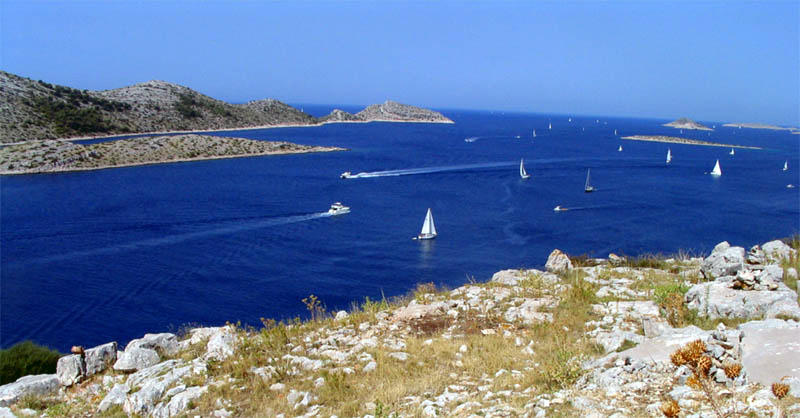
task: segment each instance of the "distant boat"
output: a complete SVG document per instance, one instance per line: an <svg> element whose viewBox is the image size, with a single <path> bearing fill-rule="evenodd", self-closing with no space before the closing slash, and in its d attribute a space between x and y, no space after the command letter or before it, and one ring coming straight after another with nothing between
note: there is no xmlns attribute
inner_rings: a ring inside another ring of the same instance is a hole
<svg viewBox="0 0 800 418"><path fill-rule="evenodd" d="M787 184L787 186L785 187L790 188L794 188L796 187L792 184Z"/></svg>
<svg viewBox="0 0 800 418"><path fill-rule="evenodd" d="M549 129L551 130L552 129L552 125L553 124L549 123L548 128Z"/></svg>
<svg viewBox="0 0 800 418"><path fill-rule="evenodd" d="M730 150L729 155L735 155L735 152L733 148L731 148L731 152Z"/></svg>
<svg viewBox="0 0 800 418"><path fill-rule="evenodd" d="M429 207L422 227L421 233L413 239L423 240L427 240L435 238L437 234L431 210Z"/></svg>
<svg viewBox="0 0 800 418"><path fill-rule="evenodd" d="M350 212L350 208L346 206L345 206L340 202L336 202L331 205L331 206L327 213L333 216L345 214Z"/></svg>
<svg viewBox="0 0 800 418"><path fill-rule="evenodd" d="M340 178L346 179L351 177L352 175L350 171L344 171L340 176Z"/></svg>
<svg viewBox="0 0 800 418"><path fill-rule="evenodd" d="M569 116L568 122L572 122L572 118L570 117Z"/></svg>
<svg viewBox="0 0 800 418"><path fill-rule="evenodd" d="M680 133L683 134L683 130L681 129L680 128Z"/></svg>
<svg viewBox="0 0 800 418"><path fill-rule="evenodd" d="M532 136L535 138L537 135L536 136L536 131L534 128Z"/></svg>
<svg viewBox="0 0 800 418"><path fill-rule="evenodd" d="M666 163L669 164L671 162L672 158L671 150L669 148L667 154L666 159Z"/></svg>
<svg viewBox="0 0 800 418"><path fill-rule="evenodd" d="M559 205L554 208L554 211L558 212L560 211L564 211L568 210L567 208L563 208Z"/></svg>
<svg viewBox="0 0 800 418"><path fill-rule="evenodd" d="M520 172L520 176L522 179L526 179L530 177L530 176L526 171L524 167L523 159L521 159L519 171Z"/></svg>
<svg viewBox="0 0 800 418"><path fill-rule="evenodd" d="M587 176L586 178L584 191L587 193L595 191L595 189L590 183L590 169L587 169Z"/></svg>
<svg viewBox="0 0 800 418"><path fill-rule="evenodd" d="M617 136L617 129L614 130L614 135Z"/></svg>
<svg viewBox="0 0 800 418"><path fill-rule="evenodd" d="M782 169L782 171L787 171L788 169L788 159L787 162L786 160Z"/></svg>
<svg viewBox="0 0 800 418"><path fill-rule="evenodd" d="M618 152L622 152L623 151L623 147L620 145L618 149Z"/></svg>
<svg viewBox="0 0 800 418"><path fill-rule="evenodd" d="M710 174L714 176L720 176L722 175L722 171L721 170L719 160L716 160L716 163L711 173Z"/></svg>

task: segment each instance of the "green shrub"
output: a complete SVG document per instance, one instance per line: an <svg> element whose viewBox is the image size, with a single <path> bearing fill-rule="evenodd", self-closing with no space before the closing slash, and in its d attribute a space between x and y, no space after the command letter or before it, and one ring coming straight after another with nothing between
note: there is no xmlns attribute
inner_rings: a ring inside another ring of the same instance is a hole
<svg viewBox="0 0 800 418"><path fill-rule="evenodd" d="M36 344L30 341L25 341L16 344L8 349L0 350L0 384L12 383L22 376L40 374L51 374L56 372L57 361L62 354L57 351Z"/></svg>

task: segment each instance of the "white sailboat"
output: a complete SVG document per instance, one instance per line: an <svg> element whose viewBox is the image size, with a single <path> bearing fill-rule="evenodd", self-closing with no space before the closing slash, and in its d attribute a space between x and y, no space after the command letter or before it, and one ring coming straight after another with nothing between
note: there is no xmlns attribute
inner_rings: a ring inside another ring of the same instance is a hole
<svg viewBox="0 0 800 418"><path fill-rule="evenodd" d="M620 145L618 149L618 152L622 152L623 151L623 147Z"/></svg>
<svg viewBox="0 0 800 418"><path fill-rule="evenodd" d="M733 148L731 148L731 152L730 150L729 155L735 155L735 152Z"/></svg>
<svg viewBox="0 0 800 418"><path fill-rule="evenodd" d="M537 135L536 136L536 131L534 128L532 136L535 138Z"/></svg>
<svg viewBox="0 0 800 418"><path fill-rule="evenodd" d="M435 238L437 234L431 210L432 209L428 208L426 216L420 234L413 239L423 240L427 240Z"/></svg>
<svg viewBox="0 0 800 418"><path fill-rule="evenodd" d="M787 162L786 160L782 169L782 171L787 171L788 169L788 159Z"/></svg>
<svg viewBox="0 0 800 418"><path fill-rule="evenodd" d="M614 135L617 136L617 129L614 130Z"/></svg>
<svg viewBox="0 0 800 418"><path fill-rule="evenodd" d="M595 191L595 189L590 183L590 169L587 169L587 174L584 191L587 193Z"/></svg>
<svg viewBox="0 0 800 418"><path fill-rule="evenodd" d="M552 125L553 124L549 123L548 128L550 131L552 129Z"/></svg>
<svg viewBox="0 0 800 418"><path fill-rule="evenodd" d="M722 171L721 170L719 160L716 160L716 163L711 173L710 174L714 176L720 176L722 175Z"/></svg>
<svg viewBox="0 0 800 418"><path fill-rule="evenodd" d="M525 160L521 159L519 171L521 179L526 179L530 177L530 176L526 171L524 167L524 161Z"/></svg>
<svg viewBox="0 0 800 418"><path fill-rule="evenodd" d="M569 116L568 122L572 122L572 118L570 117Z"/></svg>
<svg viewBox="0 0 800 418"><path fill-rule="evenodd" d="M671 150L669 148L667 154L666 159L666 163L669 164L671 162L672 158Z"/></svg>

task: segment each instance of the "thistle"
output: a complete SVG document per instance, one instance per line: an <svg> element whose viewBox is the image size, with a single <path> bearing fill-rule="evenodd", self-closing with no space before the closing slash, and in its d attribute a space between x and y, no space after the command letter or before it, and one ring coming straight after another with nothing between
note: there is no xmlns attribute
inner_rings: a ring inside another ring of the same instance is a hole
<svg viewBox="0 0 800 418"><path fill-rule="evenodd" d="M723 363L723 369L725 374L729 379L734 380L740 375L742 367L741 364L737 363L729 362Z"/></svg>
<svg viewBox="0 0 800 418"><path fill-rule="evenodd" d="M673 418L678 416L681 410L677 402L671 399L670 401L662 403L660 409L664 416L668 418Z"/></svg>
<svg viewBox="0 0 800 418"><path fill-rule="evenodd" d="M773 383L771 387L773 394L779 399L781 399L786 396L789 390L789 386L787 384L781 383Z"/></svg>

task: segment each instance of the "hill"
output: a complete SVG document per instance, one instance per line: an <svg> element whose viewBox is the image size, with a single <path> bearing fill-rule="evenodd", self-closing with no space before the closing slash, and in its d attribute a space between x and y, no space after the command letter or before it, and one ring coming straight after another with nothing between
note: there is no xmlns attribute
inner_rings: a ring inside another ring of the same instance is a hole
<svg viewBox="0 0 800 418"><path fill-rule="evenodd" d="M663 125L664 126L672 127L678 129L704 130L708 131L712 131L714 129L709 128L690 119L686 118L681 118L677 120Z"/></svg>

